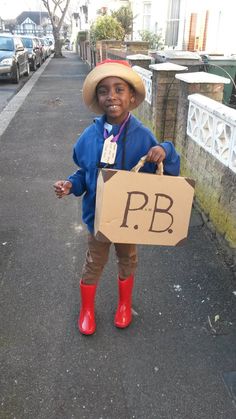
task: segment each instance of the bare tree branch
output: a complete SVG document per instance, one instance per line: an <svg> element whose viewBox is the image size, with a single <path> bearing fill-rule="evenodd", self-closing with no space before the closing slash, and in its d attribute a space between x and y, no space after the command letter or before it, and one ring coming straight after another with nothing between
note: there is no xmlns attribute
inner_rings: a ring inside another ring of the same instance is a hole
<svg viewBox="0 0 236 419"><path fill-rule="evenodd" d="M71 0L41 0L48 13L51 23L52 26L55 43L55 52L54 57L61 57L62 55L61 48L60 31L62 27L65 17L70 1Z"/></svg>

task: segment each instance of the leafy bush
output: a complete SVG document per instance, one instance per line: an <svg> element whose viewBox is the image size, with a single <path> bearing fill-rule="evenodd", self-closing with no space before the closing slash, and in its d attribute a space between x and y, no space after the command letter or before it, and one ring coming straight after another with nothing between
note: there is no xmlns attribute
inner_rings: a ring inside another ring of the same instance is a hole
<svg viewBox="0 0 236 419"><path fill-rule="evenodd" d="M133 19L134 19L132 11L130 7L123 7L125 6L121 7L117 10L112 12L112 17L116 18L123 28L126 36L132 33L133 27Z"/></svg>
<svg viewBox="0 0 236 419"><path fill-rule="evenodd" d="M85 31L79 31L77 34L77 43L79 43L81 41L85 41L87 38L87 32Z"/></svg>
<svg viewBox="0 0 236 419"><path fill-rule="evenodd" d="M119 22L114 17L105 15L106 16L101 16L97 18L95 22L91 25L90 32L90 41L93 45L94 44L99 40L107 40L111 39L118 40L123 40L125 35L124 30Z"/></svg>
<svg viewBox="0 0 236 419"><path fill-rule="evenodd" d="M140 36L142 41L149 42L149 45L150 49L158 50L163 48L163 42L162 38L160 34L156 34L150 31L146 30L143 30L138 32Z"/></svg>

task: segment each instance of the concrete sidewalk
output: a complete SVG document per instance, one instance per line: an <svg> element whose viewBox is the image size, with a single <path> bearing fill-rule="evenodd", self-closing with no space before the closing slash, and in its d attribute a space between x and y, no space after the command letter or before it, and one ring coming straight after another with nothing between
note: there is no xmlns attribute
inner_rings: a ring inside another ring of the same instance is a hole
<svg viewBox="0 0 236 419"><path fill-rule="evenodd" d="M66 177L76 169L72 161L72 148L78 134L91 122L93 117L82 103L81 88L89 67L74 54L67 52L65 59L51 59L0 138L1 223L0 260L1 264L0 295L1 314L0 347L0 375L1 385L0 419L152 419L236 419L236 344L235 321L236 283L219 250L206 232L200 217L193 212L188 242L182 247L174 248L147 246L139 246L140 265L138 269L133 301L134 321L128 329L120 330L112 326L117 299L115 258L113 250L98 290L96 303L97 319L97 332L88 338L77 332L76 321L79 308L79 276L86 248L86 231L81 222L81 200L71 196L63 200L55 199L52 185L57 179Z"/></svg>

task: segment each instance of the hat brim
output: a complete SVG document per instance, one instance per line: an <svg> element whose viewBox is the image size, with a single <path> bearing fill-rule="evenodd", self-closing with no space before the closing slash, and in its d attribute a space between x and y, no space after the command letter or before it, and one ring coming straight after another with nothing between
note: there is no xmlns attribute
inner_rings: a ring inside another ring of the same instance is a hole
<svg viewBox="0 0 236 419"><path fill-rule="evenodd" d="M137 72L130 67L117 63L105 63L94 68L87 76L84 82L83 87L83 98L84 102L89 109L94 112L98 114L104 113L100 107L97 100L96 89L99 82L105 78L110 77L118 77L124 80L132 86L135 92L135 101L130 104L130 110L135 109L145 98L145 87L142 79Z"/></svg>

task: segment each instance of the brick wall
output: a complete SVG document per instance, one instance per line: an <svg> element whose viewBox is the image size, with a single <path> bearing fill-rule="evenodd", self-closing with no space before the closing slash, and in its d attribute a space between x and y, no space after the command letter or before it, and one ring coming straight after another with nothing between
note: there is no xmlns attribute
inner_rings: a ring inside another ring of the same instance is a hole
<svg viewBox="0 0 236 419"><path fill-rule="evenodd" d="M148 42L136 41L129 41L107 40L96 41L95 53L93 50L89 51L91 47L88 41L81 41L79 42L81 58L89 63L90 67L93 67L96 63L108 58L115 59L126 59L127 55L143 53L141 54L148 54L148 50L149 44ZM91 60L90 56L94 56L95 58Z"/></svg>
<svg viewBox="0 0 236 419"><path fill-rule="evenodd" d="M228 83L227 79L202 72L186 73L183 67L172 67L172 72L168 66L175 64L168 63L149 66L152 71L152 103L143 102L134 113L147 126L151 129L160 141L168 139L173 141L181 157L181 175L192 178L196 181L195 198L195 205L201 212L207 225L225 249L236 268L236 174L190 138L187 134L187 128L189 105L189 94L198 93L214 100L214 103L222 103L224 83Z"/></svg>
<svg viewBox="0 0 236 419"><path fill-rule="evenodd" d="M152 72L152 102L150 106L147 102L143 102L135 112L135 113L153 132L160 142L166 139L175 142L175 131L177 116L178 97L179 87L179 80L174 77L179 72L185 71L188 68L171 63L163 63L151 65L149 67Z"/></svg>
<svg viewBox="0 0 236 419"><path fill-rule="evenodd" d="M223 84L204 85L202 84L190 85L181 81L180 85L176 129L175 144L177 149L181 156L181 175L192 178L196 181L195 196L195 204L201 213L206 224L218 240L229 256L231 263L236 269L236 173L194 141L186 132L187 130L189 103L189 95L197 91L220 102L223 96ZM214 112L212 112L211 122L208 126L205 120L206 128L213 129ZM226 105L223 117L227 118L227 109ZM236 135L236 125L235 128L230 128ZM235 113L235 121L236 119L236 111L231 109L230 111Z"/></svg>
<svg viewBox="0 0 236 419"><path fill-rule="evenodd" d="M195 192L195 207L201 212L204 222L224 249L228 256L231 264L236 268L236 178L236 174L211 155L192 140L189 136L185 136L185 139L180 148L178 142L176 146L181 155L181 175L192 178L196 181Z"/></svg>

